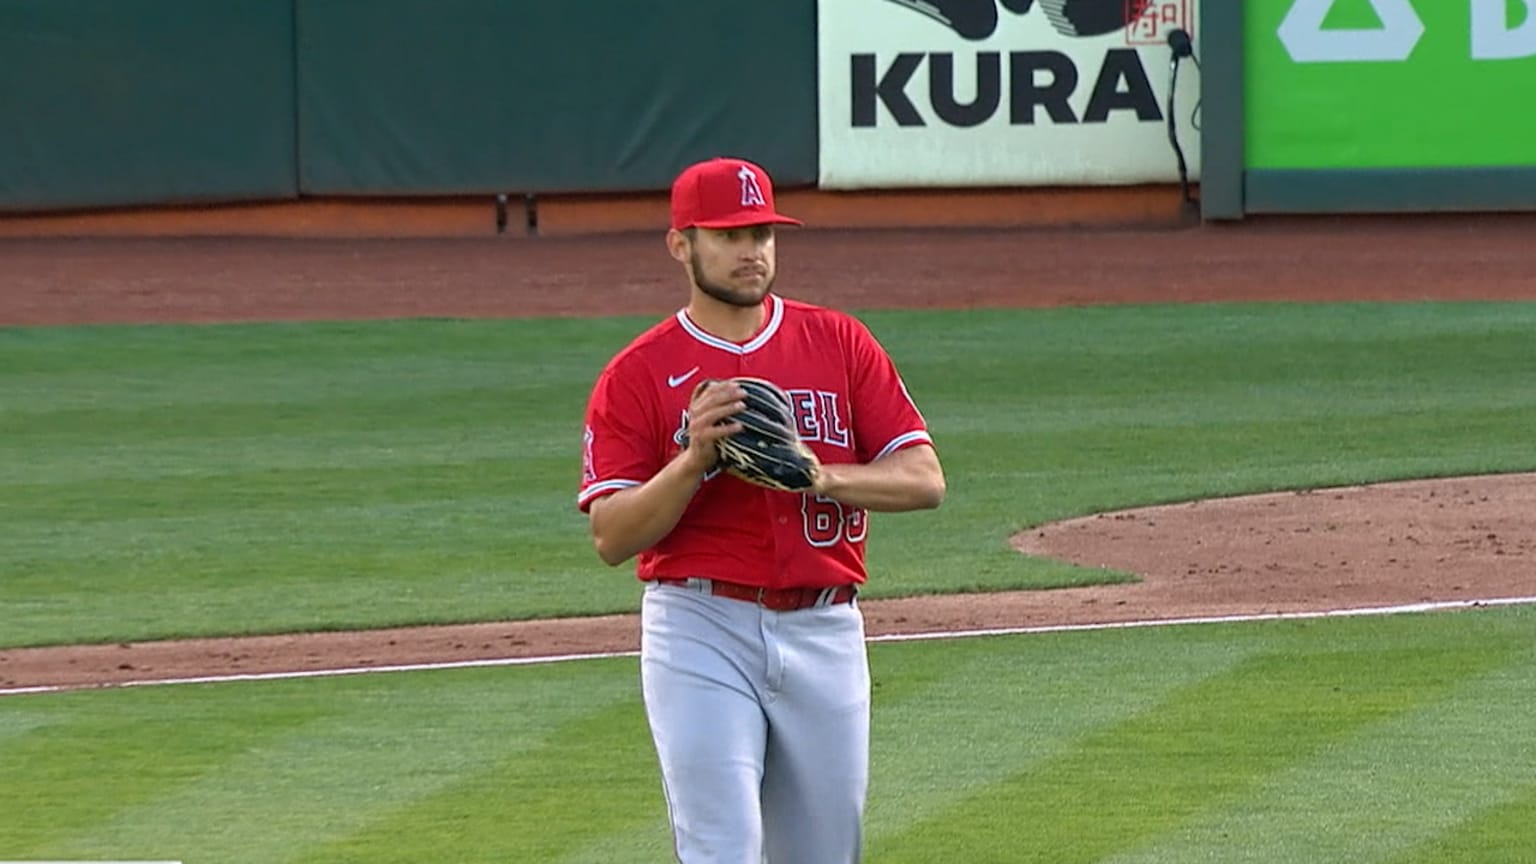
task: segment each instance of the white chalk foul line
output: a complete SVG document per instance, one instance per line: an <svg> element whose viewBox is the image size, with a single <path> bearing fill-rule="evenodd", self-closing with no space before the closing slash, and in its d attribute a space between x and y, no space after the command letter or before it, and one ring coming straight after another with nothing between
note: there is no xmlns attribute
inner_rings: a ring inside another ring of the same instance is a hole
<svg viewBox="0 0 1536 864"><path fill-rule="evenodd" d="M881 635L867 638L869 642L899 642L1157 627L1347 617L1379 616L1488 607L1536 604L1536 596L1428 602L1398 605L1298 612L1282 612L1140 620L1100 623L1047 625ZM0 689L0 697L101 689L334 677L382 673L538 665L585 660L638 657L639 651L624 651L368 666L265 673L238 673L163 679L139 679L99 684L37 686Z"/></svg>
<svg viewBox="0 0 1536 864"><path fill-rule="evenodd" d="M365 666L263 673L233 673L203 676L155 679L138 679L107 683L72 685L53 685L0 689L0 696L85 690L174 685L335 677L377 673L442 670L482 667L536 665L583 660L638 656L638 651L629 651L509 658L500 658L422 663Z"/></svg>
<svg viewBox="0 0 1536 864"><path fill-rule="evenodd" d="M1046 625L889 635L870 637L871 642L900 642L921 640L1108 630L1203 624L1238 623L1280 620L1375 616L1454 610L1471 608L1536 604L1536 596L1452 601L1440 601L1388 606L1349 608L1330 610L1241 614L1214 616L1135 620L1131 621L1083 624Z"/></svg>

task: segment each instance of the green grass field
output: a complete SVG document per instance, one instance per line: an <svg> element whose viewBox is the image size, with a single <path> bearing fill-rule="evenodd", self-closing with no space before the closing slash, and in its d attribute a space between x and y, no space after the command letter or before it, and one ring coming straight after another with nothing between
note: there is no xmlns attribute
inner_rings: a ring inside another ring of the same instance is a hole
<svg viewBox="0 0 1536 864"><path fill-rule="evenodd" d="M421 321L344 324L0 329L0 646L523 617L633 609L639 595L630 572L598 564L574 504L582 401L600 364L649 320ZM1054 634L873 645L876 730L867 860L871 862L1330 862L1410 864L1536 861L1536 745L1528 715L1536 699L1536 609L1521 607L1434 614ZM870 595L1047 586L1119 577L1014 555L1006 537L1026 525L1106 509L1238 492L1536 468L1536 353L1530 350L1536 303L1132 307L862 315L895 355L931 424L950 477L950 497L941 511L875 519ZM0 859L177 859L187 862L635 862L668 860L664 812L632 658L534 666L0 697Z"/></svg>
<svg viewBox="0 0 1536 864"><path fill-rule="evenodd" d="M1528 714L1536 699L1536 608L988 638L871 646L876 696L867 858L871 862L1350 862L1354 864L1510 863L1536 856L1536 755ZM534 667L391 674L342 679L166 687L0 698L0 856L13 859L173 859L196 862L633 862L668 861L665 812L639 698L633 658Z"/></svg>
<svg viewBox="0 0 1536 864"><path fill-rule="evenodd" d="M0 551L1 646L518 618L634 609L639 593L627 572L604 569L587 542L585 518L574 509L582 407L601 364L649 319L0 329L0 504L6 535ZM1064 585L1114 576L1021 557L1007 547L1009 533L1040 522L1109 508L1280 488L1536 467L1528 431L1536 427L1535 307L1519 304L1117 307L1041 311L881 312L864 316L896 356L941 448L952 492L940 512L874 516L869 596Z"/></svg>

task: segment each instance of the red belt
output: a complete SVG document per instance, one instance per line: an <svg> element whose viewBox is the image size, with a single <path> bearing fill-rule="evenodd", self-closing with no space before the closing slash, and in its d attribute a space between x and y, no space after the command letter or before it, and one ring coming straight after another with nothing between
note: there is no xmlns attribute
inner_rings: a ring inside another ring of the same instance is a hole
<svg viewBox="0 0 1536 864"><path fill-rule="evenodd" d="M757 604L774 611L793 611L813 607L839 605L850 602L857 596L857 586L852 584L825 588L766 588L706 579L693 580L683 579L660 578L655 580L659 584L683 587L709 594Z"/></svg>

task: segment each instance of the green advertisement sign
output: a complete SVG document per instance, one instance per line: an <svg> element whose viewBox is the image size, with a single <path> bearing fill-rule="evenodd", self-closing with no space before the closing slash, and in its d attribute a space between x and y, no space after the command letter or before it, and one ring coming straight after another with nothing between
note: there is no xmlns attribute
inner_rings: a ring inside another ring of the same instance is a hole
<svg viewBox="0 0 1536 864"><path fill-rule="evenodd" d="M1536 0L1246 0L1244 44L1246 167L1277 169L1509 167L1536 166Z"/></svg>

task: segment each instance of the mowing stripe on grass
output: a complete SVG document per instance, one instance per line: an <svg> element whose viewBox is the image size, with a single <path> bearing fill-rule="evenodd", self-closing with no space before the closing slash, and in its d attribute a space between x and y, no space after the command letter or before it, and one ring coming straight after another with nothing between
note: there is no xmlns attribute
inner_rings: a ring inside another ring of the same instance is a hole
<svg viewBox="0 0 1536 864"><path fill-rule="evenodd" d="M614 832L648 842L655 851L664 853L670 845L658 798L655 756L644 744L649 737L639 693L625 680L621 696L556 729L537 749L511 751L494 758L433 793L380 813L365 826L291 858L292 864L373 864L384 861L438 861L453 857L444 849L446 840L484 860L554 862L598 837ZM625 856L610 860L664 860L663 856L639 858L632 847ZM604 801L601 809L592 806L593 788L601 788ZM420 826L415 832L400 832L401 823Z"/></svg>
<svg viewBox="0 0 1536 864"><path fill-rule="evenodd" d="M1210 814L1131 853L1107 859L1106 864L1156 864L1200 860L1231 862L1312 861L1384 862L1419 845L1437 841L1459 825L1518 800L1522 784L1536 783L1536 749L1530 736L1530 709L1536 702L1536 678L1525 673L1536 660L1536 652L1517 653L1500 666L1449 688L1442 697L1337 741L1311 759L1273 777L1268 784L1231 807ZM1436 861L1527 861L1536 844L1527 822L1521 854L1494 833L1446 837ZM1453 675L1474 671L1456 668Z"/></svg>
<svg viewBox="0 0 1536 864"><path fill-rule="evenodd" d="M903 831L911 823L939 815L960 804L981 788L1070 753L1084 735L1121 725L1212 676L1226 673L1264 650L1265 638L1241 638L1222 630L1165 632L1064 633L1053 636L1004 638L983 643L978 639L877 646L870 654L875 687L872 734L871 796L866 829L869 838ZM1127 644L1158 644L1156 652L1127 653Z"/></svg>
<svg viewBox="0 0 1536 864"><path fill-rule="evenodd" d="M110 712L93 713L74 710L74 699L89 699L91 694L69 694L43 708L51 722L5 741L0 799L0 850L12 853L27 849L37 858L82 858L56 845L169 795L245 754L260 752L311 724L323 722L333 709L316 700L306 703L254 703L237 712L224 711L215 701L197 699L188 693L124 694ZM170 850L145 846L125 856L125 848L92 850L102 857L164 858ZM156 703L182 697L178 712L163 712ZM122 734L126 727L135 730L129 737Z"/></svg>
<svg viewBox="0 0 1536 864"><path fill-rule="evenodd" d="M980 784L964 799L872 844L870 857L892 864L949 860L948 850L967 848L967 862L1086 864L1138 850L1223 810L1248 806L1277 780L1368 739L1428 706L1454 697L1462 675L1480 675L1510 663L1516 653L1507 646L1441 641L1378 648L1367 643L1356 646L1276 646L1190 686L1170 691L1163 702L1112 727L1090 730L1059 758L1020 766L1001 780ZM1261 861L1338 861L1346 858L1275 855L1274 849L1223 836L1224 846L1260 852ZM1354 799L1310 798L1312 820L1324 820ZM1234 860L1207 856L1209 846L1197 846L1200 857L1153 857L1157 861ZM1362 821L1373 827L1372 814L1365 812Z"/></svg>
<svg viewBox="0 0 1536 864"><path fill-rule="evenodd" d="M1433 840L1390 860L1390 864L1441 864L1450 860L1463 864L1505 864L1536 859L1536 842L1530 826L1536 825L1536 777L1528 771L1528 779L1522 790L1502 804L1486 809L1439 835ZM1531 763L1527 757L1526 765L1529 770Z"/></svg>
<svg viewBox="0 0 1536 864"><path fill-rule="evenodd" d="M174 743L157 736L133 749L120 740L100 743L139 757L139 768L112 779L133 795L111 796L116 812L101 814L64 801L41 810L19 801L17 826L48 826L52 838L17 837L7 846L41 858L142 857L171 854L188 861L218 861L230 864L307 860L306 855L382 825L469 782L484 790L498 783L525 790L532 781L530 765L556 771L569 761L558 754L575 746L569 734L618 714L642 717L630 675L592 664L569 672L530 670L512 687L466 686L464 676L435 676L410 689L380 679L337 682L328 699L315 699L318 682L272 682L260 703L279 716L302 708L327 712L282 726L247 716L238 689L194 688L116 694L150 715L176 724ZM228 740L214 758L175 772L175 784L144 785L145 753L196 752ZM181 725L188 715L221 718L225 725L247 730L242 738L225 739L195 724ZM84 754L68 775L83 784L103 782L113 767L88 763ZM28 757L22 764L50 765L69 754L56 752L50 757ZM99 715L94 722L109 729L119 721L114 712ZM630 760L651 768L651 756L636 747ZM505 831L518 814L497 812L497 825ZM591 753L590 760L614 758L608 748ZM578 787L590 778L565 776L565 782ZM509 775L498 769L510 765L522 769ZM50 787L41 781L15 788ZM515 834L538 829L524 823ZM280 796L265 793L275 786L284 790ZM580 698L568 695L571 687L580 687Z"/></svg>
<svg viewBox="0 0 1536 864"><path fill-rule="evenodd" d="M1482 607L1536 605L1536 596L1430 602L1388 606L1311 611L1141 620L1092 624L1051 625L882 635L868 638L868 642L897 642L1139 628L1343 617L1363 617L1459 610ZM79 690L277 680L484 667L538 665L585 660L639 656L637 651L625 651L386 665L264 673L237 673L164 679L138 679L98 685L58 685L0 688L0 697Z"/></svg>

